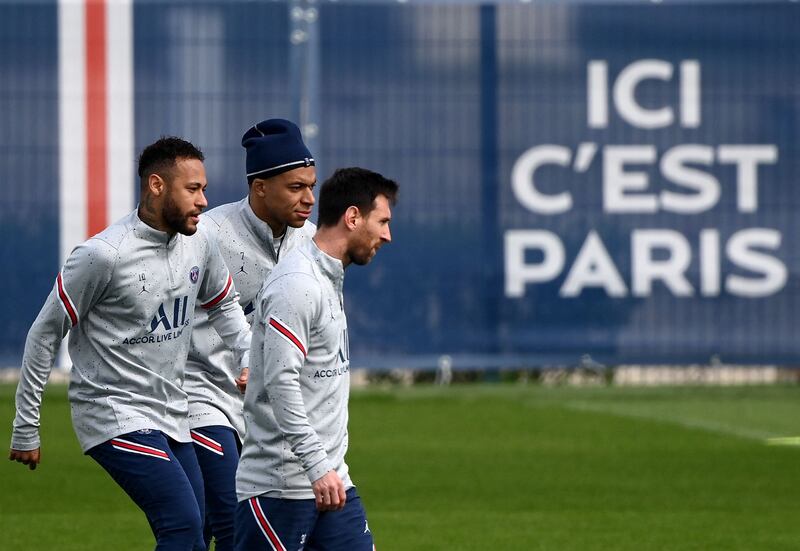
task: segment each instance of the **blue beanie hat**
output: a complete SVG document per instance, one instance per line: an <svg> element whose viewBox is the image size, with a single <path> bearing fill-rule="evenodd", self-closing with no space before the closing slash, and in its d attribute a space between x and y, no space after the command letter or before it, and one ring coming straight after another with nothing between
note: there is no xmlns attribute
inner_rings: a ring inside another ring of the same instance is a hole
<svg viewBox="0 0 800 551"><path fill-rule="evenodd" d="M299 128L292 122L282 119L270 119L258 123L246 131L242 139L242 146L246 148L246 167L247 177L249 182L256 178L266 179L296 168L314 166L315 162L311 154L304 144Z"/></svg>

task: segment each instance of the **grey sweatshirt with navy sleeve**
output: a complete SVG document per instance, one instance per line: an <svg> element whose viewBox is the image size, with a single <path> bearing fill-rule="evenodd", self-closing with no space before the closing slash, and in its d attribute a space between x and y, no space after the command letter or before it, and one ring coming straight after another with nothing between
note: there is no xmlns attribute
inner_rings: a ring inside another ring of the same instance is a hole
<svg viewBox="0 0 800 551"><path fill-rule="evenodd" d="M258 296L254 320L250 376L244 402L245 421L247 429L236 479L237 496L240 501L259 495L290 499L313 499L312 483L331 470L336 470L346 488L353 487L344 458L348 447L349 349L342 291L344 272L342 262L325 254L312 241L293 250L275 267Z"/></svg>
<svg viewBox="0 0 800 551"><path fill-rule="evenodd" d="M73 250L27 337L16 396L16 410L11 447L20 451L39 448L39 413L42 394L64 336L70 331L69 352L73 365L70 374L69 395L74 429L84 451L119 435L142 429L159 430L177 441L190 442L187 397L182 388L191 325L196 303L205 307L214 326L237 356L237 371L248 364L250 333L227 268L215 244L201 229L194 236L169 235L144 224L135 211Z"/></svg>

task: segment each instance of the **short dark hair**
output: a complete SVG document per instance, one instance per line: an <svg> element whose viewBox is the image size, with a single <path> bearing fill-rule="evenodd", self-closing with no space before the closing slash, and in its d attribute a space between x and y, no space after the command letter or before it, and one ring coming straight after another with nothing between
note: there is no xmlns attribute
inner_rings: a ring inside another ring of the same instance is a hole
<svg viewBox="0 0 800 551"><path fill-rule="evenodd" d="M200 149L191 143L178 137L169 136L161 138L144 149L138 159L138 172L141 186L146 186L150 175L168 172L174 167L178 159L195 159L205 161L204 155Z"/></svg>
<svg viewBox="0 0 800 551"><path fill-rule="evenodd" d="M341 217L350 206L355 206L365 215L369 214L374 208L374 202L377 196L382 195L386 197L393 206L396 202L398 187L397 183L377 173L366 169L355 167L337 169L323 184L320 191L318 207L318 226L335 226Z"/></svg>

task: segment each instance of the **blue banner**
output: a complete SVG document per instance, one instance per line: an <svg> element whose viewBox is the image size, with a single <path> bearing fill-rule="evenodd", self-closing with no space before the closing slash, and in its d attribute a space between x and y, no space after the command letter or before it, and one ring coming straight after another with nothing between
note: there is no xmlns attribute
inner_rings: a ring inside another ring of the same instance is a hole
<svg viewBox="0 0 800 551"><path fill-rule="evenodd" d="M798 10L790 5L743 6L576 7L566 10L508 9L508 33L501 37L498 55L505 70L498 79L500 142L500 224L503 233L504 275L499 337L503 350L534 354L544 351L569 356L581 350L610 362L679 362L707 360L713 353L736 362L796 362L800 357L797 341L800 252L797 135L798 109L796 60L800 47L792 29ZM537 27L554 36L549 40L536 32Z"/></svg>
<svg viewBox="0 0 800 551"><path fill-rule="evenodd" d="M318 2L309 13L283 2L140 2L132 3L133 143L137 151L164 133L186 136L206 150L211 207L241 198L247 191L240 135L252 122L269 117L297 118L318 111L319 119L302 127L316 148L320 181L336 167L362 165L399 181L402 191L392 222L394 239L367 268L348 268L345 289L354 367L435 366L440 355L452 355L456 367L530 366L574 363L585 353L606 364L707 362L714 354L729 362L794 364L800 361L800 238L797 134L800 127L800 47L797 29L800 6L792 2L555 2L533 3ZM4 31L0 45L0 118L6 131L2 143L2 227L12 239L0 251L3 278L1 364L18 364L26 332L57 274L58 194L46 192L59 175L58 134L53 131L59 103L56 3L0 4ZM295 54L307 31L313 33L315 55L307 59Z"/></svg>

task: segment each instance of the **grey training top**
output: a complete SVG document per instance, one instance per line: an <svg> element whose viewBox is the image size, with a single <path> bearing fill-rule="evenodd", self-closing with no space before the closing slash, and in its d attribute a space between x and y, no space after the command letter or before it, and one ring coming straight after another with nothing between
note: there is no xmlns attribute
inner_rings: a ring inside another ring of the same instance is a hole
<svg viewBox="0 0 800 551"><path fill-rule="evenodd" d="M200 230L194 236L170 235L144 224L135 211L73 250L27 337L16 396L16 410L11 447L20 451L39 448L39 414L42 393L64 336L70 330L69 351L72 362L69 390L73 425L83 451L119 435L142 429L160 430L177 441L190 442L187 397L182 387L185 360L189 345L189 330L197 302L207 309L217 331L236 352L240 366L248 366L250 332L227 269L215 244Z"/></svg>
<svg viewBox="0 0 800 551"><path fill-rule="evenodd" d="M317 230L310 221L300 228L288 227L282 237L275 238L268 224L257 217L246 197L240 201L219 206L202 215L200 224L210 235L214 236L240 295L240 303L248 320L252 319L255 299L262 285L280 257L299 244L309 241ZM236 430L241 438L244 434L244 423L242 413L242 395L236 386L233 374L234 356L208 321L208 317L202 308L197 308L186 369L184 388L189 397L190 428L218 425L228 426Z"/></svg>
<svg viewBox="0 0 800 551"><path fill-rule="evenodd" d="M250 375L244 402L246 432L236 480L237 497L240 501L259 495L292 499L313 499L312 482L335 469L347 489L352 486L345 457L348 446L349 350L342 291L344 272L342 262L323 253L312 241L294 249L275 267L258 296L254 320Z"/></svg>

